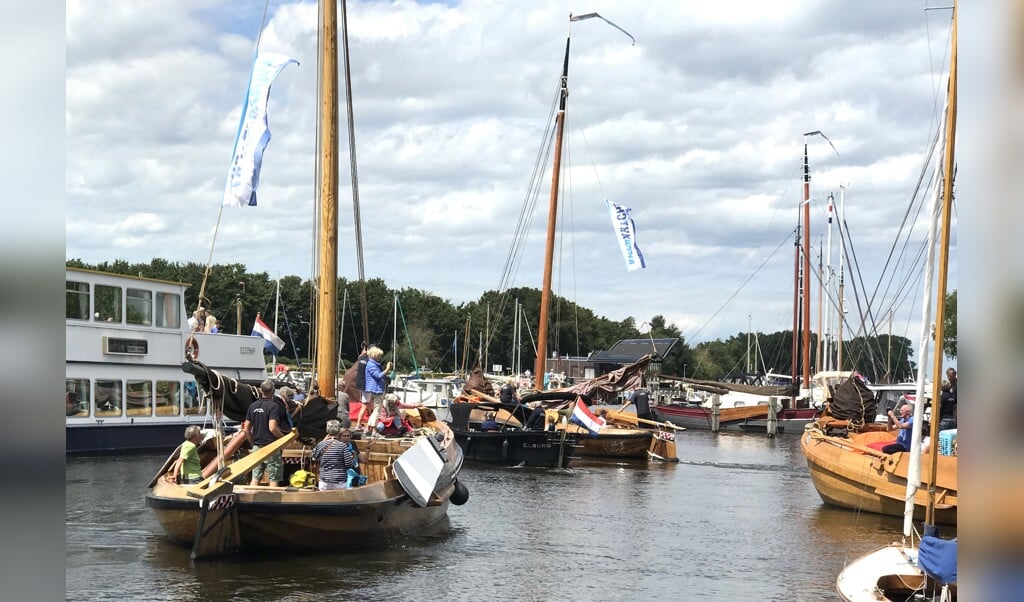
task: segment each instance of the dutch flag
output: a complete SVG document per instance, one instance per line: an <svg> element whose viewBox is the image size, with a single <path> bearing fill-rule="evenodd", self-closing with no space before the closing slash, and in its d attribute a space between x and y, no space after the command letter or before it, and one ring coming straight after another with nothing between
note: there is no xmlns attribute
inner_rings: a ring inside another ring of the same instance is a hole
<svg viewBox="0 0 1024 602"><path fill-rule="evenodd" d="M275 355L279 354L285 346L285 342L279 337L257 316L251 334L253 336L258 336L264 339L264 347L267 352Z"/></svg>
<svg viewBox="0 0 1024 602"><path fill-rule="evenodd" d="M597 435L605 425L605 420L594 415L584 402L582 398L577 398L573 412L570 421L583 427L587 428L591 435Z"/></svg>

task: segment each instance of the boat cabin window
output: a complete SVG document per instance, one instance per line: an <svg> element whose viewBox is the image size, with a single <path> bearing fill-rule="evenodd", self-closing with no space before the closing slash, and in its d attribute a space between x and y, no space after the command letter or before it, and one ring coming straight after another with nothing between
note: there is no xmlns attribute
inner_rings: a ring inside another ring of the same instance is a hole
<svg viewBox="0 0 1024 602"><path fill-rule="evenodd" d="M152 299L153 293L147 290L132 288L126 288L126 315L127 323L147 326L152 325L152 320L153 308Z"/></svg>
<svg viewBox="0 0 1024 602"><path fill-rule="evenodd" d="M97 284L95 287L95 312L94 317L96 321L103 322L121 323L122 319L122 291L121 287L117 287Z"/></svg>
<svg viewBox="0 0 1024 602"><path fill-rule="evenodd" d="M90 406L90 385L88 379L66 379L66 417L88 417Z"/></svg>
<svg viewBox="0 0 1024 602"><path fill-rule="evenodd" d="M152 382L148 381L129 380L127 383L127 415L132 416L149 416L152 414L153 402Z"/></svg>
<svg viewBox="0 0 1024 602"><path fill-rule="evenodd" d="M90 313L90 293L88 283L71 281L66 281L66 319L88 320Z"/></svg>
<svg viewBox="0 0 1024 602"><path fill-rule="evenodd" d="M94 416L99 417L118 417L122 415L123 400L122 389L122 383L118 380L98 380L95 382L94 395L95 404Z"/></svg>
<svg viewBox="0 0 1024 602"><path fill-rule="evenodd" d="M175 416L180 415L181 397L181 383L172 381L156 381L155 411L157 416Z"/></svg>
<svg viewBox="0 0 1024 602"><path fill-rule="evenodd" d="M156 302L155 311L155 325L162 328L179 329L181 326L181 299L179 294L157 292L155 298Z"/></svg>
<svg viewBox="0 0 1024 602"><path fill-rule="evenodd" d="M187 415L199 415L204 414L206 410L199 393L198 386L195 381L186 381L183 392L184 413Z"/></svg>

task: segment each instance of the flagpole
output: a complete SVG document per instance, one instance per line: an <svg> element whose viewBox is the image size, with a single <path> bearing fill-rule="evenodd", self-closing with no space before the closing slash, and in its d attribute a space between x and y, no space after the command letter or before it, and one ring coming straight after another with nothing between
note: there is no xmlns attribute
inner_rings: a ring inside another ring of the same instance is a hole
<svg viewBox="0 0 1024 602"><path fill-rule="evenodd" d="M274 333L277 333L279 329L279 322L280 290L280 277L278 277L276 285L275 308ZM272 356L274 367L276 370L277 359L277 355L275 352Z"/></svg>

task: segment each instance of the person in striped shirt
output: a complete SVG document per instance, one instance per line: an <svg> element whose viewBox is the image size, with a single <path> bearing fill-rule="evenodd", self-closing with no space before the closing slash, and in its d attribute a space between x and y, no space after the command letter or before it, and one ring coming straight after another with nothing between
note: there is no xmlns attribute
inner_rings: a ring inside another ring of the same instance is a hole
<svg viewBox="0 0 1024 602"><path fill-rule="evenodd" d="M342 428L339 420L331 420L326 423L326 437L316 445L312 453L312 459L318 464L319 490L348 489L349 469L355 470L358 465L358 458L351 444L351 433L349 429Z"/></svg>

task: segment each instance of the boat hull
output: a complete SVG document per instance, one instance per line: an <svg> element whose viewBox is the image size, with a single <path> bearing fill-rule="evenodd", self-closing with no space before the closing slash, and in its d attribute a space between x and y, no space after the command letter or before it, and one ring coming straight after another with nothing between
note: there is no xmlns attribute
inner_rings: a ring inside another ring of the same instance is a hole
<svg viewBox="0 0 1024 602"><path fill-rule="evenodd" d="M648 451L651 447L654 432L637 429L620 429L605 427L597 436L580 436L575 454L579 456L609 458L640 459L648 457Z"/></svg>
<svg viewBox="0 0 1024 602"><path fill-rule="evenodd" d="M462 448L465 459L479 462L512 466L558 467L567 468L576 452L576 435L568 434L563 438L561 432L549 431L515 430L498 432L476 431L462 431L453 428L456 442Z"/></svg>
<svg viewBox="0 0 1024 602"><path fill-rule="evenodd" d="M834 506L892 516L902 517L904 513L907 479L910 460L909 453L884 454L867 446L872 443L893 437L889 434L875 431L856 434L848 438L827 436L815 429L808 429L801 438L801 448L805 456L813 483L823 502ZM939 455L937 470L935 523L955 525L957 518L957 457ZM927 503L927 492L930 475L927 470L922 470L922 486L915 495L914 519L924 520Z"/></svg>
<svg viewBox="0 0 1024 602"><path fill-rule="evenodd" d="M241 549L319 550L358 547L412 534L441 520L446 516L454 484L447 485L424 509L416 506L395 479L351 490L323 491L268 487L235 487ZM146 497L146 503L170 540L191 547L200 521L200 510L196 499L188 496L184 487L160 480Z"/></svg>

